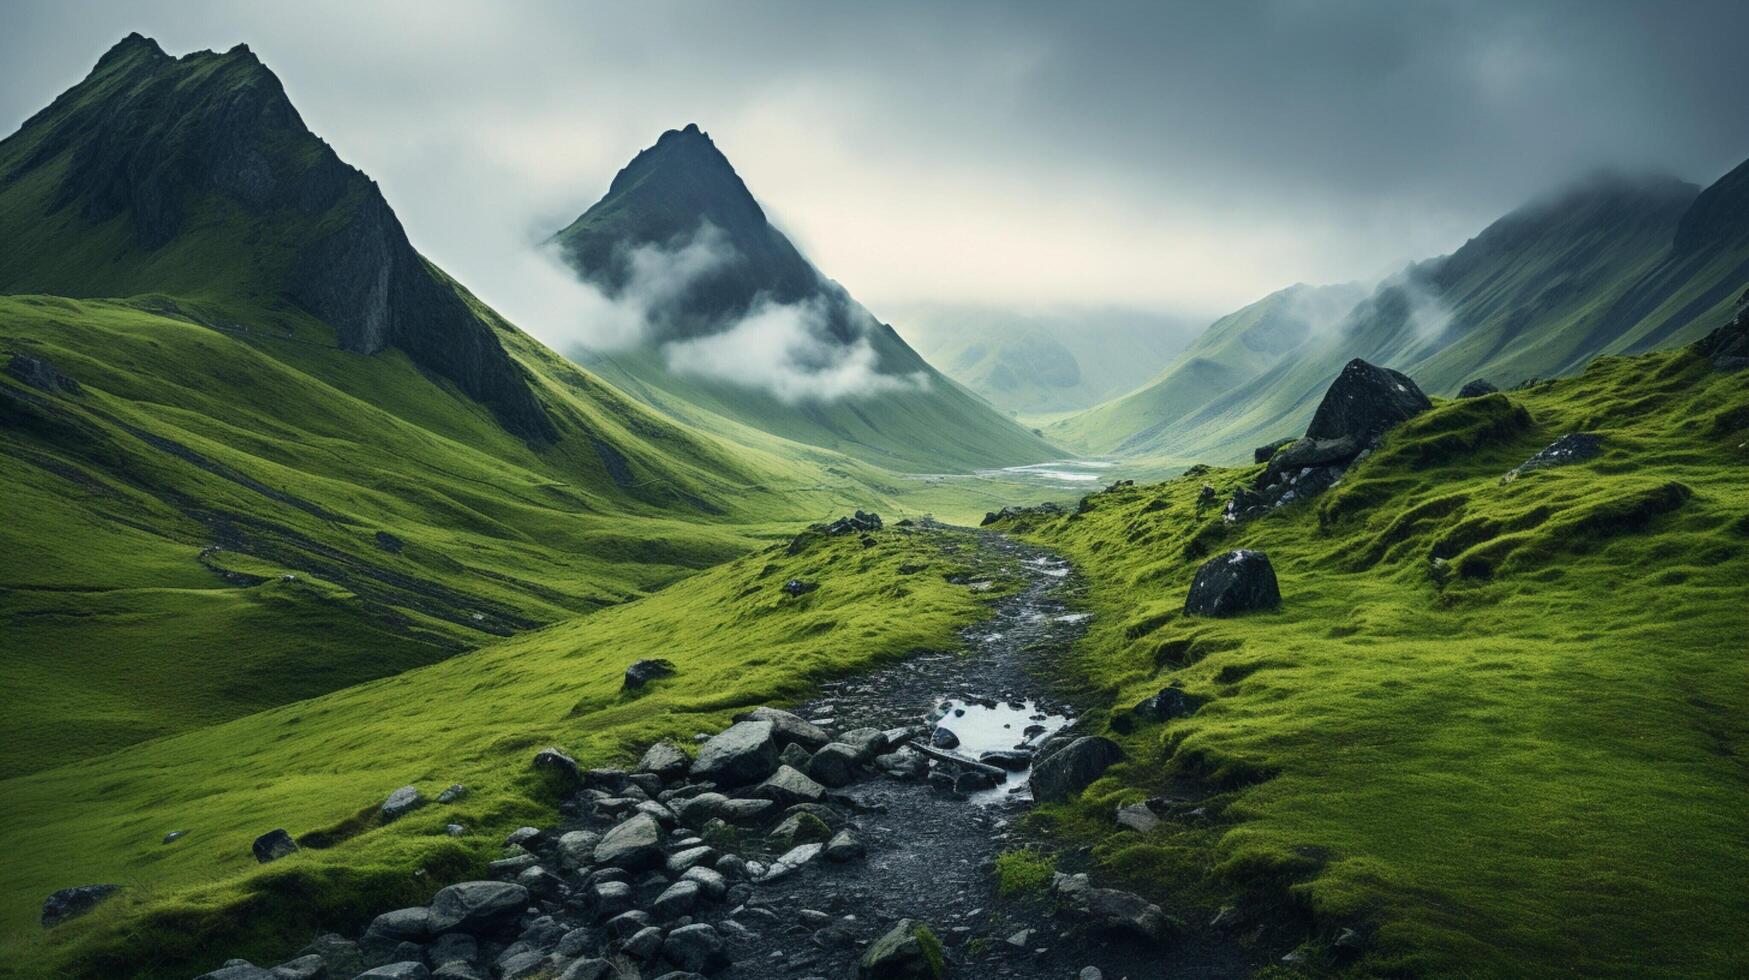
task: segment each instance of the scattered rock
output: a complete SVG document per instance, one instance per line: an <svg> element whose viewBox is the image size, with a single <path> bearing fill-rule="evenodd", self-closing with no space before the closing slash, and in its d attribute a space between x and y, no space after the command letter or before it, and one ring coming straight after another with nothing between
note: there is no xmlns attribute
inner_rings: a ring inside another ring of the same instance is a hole
<svg viewBox="0 0 1749 980"><path fill-rule="evenodd" d="M195 980L275 980L271 971L256 966L246 960L234 959L228 961L220 968L200 976Z"/></svg>
<svg viewBox="0 0 1749 980"><path fill-rule="evenodd" d="M449 804L462 801L468 796L468 788L460 783L451 785L437 795L436 802L440 804Z"/></svg>
<svg viewBox="0 0 1749 980"><path fill-rule="evenodd" d="M848 785L854 778L859 755L855 748L840 742L829 742L818 749L809 759L806 771L813 780L827 787L837 788Z"/></svg>
<svg viewBox="0 0 1749 980"><path fill-rule="evenodd" d="M819 588L818 583L793 578L785 581L781 587L782 591L791 596L797 597L814 591Z"/></svg>
<svg viewBox="0 0 1749 980"><path fill-rule="evenodd" d="M763 880L773 880L788 875L814 860L823 851L824 843L810 843L796 846L787 851L781 856L767 869Z"/></svg>
<svg viewBox="0 0 1749 980"><path fill-rule="evenodd" d="M430 904L430 926L433 934L459 931L481 936L493 934L514 921L528 905L530 898L528 889L518 884L493 881L473 881L450 885L437 892Z"/></svg>
<svg viewBox="0 0 1749 980"><path fill-rule="evenodd" d="M793 743L810 752L819 749L831 740L825 731L815 725L788 711L762 706L736 716L734 720L738 722L751 721L761 721L770 723L772 727L772 737L780 747Z"/></svg>
<svg viewBox="0 0 1749 980"><path fill-rule="evenodd" d="M946 976L946 967L939 942L927 927L911 919L901 919L883 936L868 947L858 964L858 980L938 980Z"/></svg>
<svg viewBox="0 0 1749 980"><path fill-rule="evenodd" d="M67 920L84 915L113 896L122 886L118 884L94 884L63 889L52 894L44 901L41 912L41 923L44 928L51 928Z"/></svg>
<svg viewBox="0 0 1749 980"><path fill-rule="evenodd" d="M1546 447L1527 459L1504 476L1501 482L1508 483L1525 473L1547 468L1574 464L1594 458L1601 454L1603 446L1603 438L1593 433L1572 433L1562 436Z"/></svg>
<svg viewBox="0 0 1749 980"><path fill-rule="evenodd" d="M14 353L8 362L6 372L22 383L50 394L79 395L82 390L78 382L62 372L50 360L23 353Z"/></svg>
<svg viewBox="0 0 1749 980"><path fill-rule="evenodd" d="M857 859L864 855L865 848L861 841L847 829L835 834L827 843L824 850L824 856L830 861L841 863Z"/></svg>
<svg viewBox="0 0 1749 980"><path fill-rule="evenodd" d="M392 821L423 806L429 801L416 786L408 785L400 788L391 793L380 808L380 814L384 822Z"/></svg>
<svg viewBox="0 0 1749 980"><path fill-rule="evenodd" d="M1113 889L1093 888L1086 874L1066 875L1058 874L1053 881L1053 888L1059 899L1060 908L1070 914L1088 921L1098 928L1129 933L1159 942L1170 934L1171 922L1159 907L1132 893Z"/></svg>
<svg viewBox="0 0 1749 980"><path fill-rule="evenodd" d="M1113 716L1112 726L1115 730L1127 733L1137 724L1151 724L1191 715L1201 706L1205 699L1188 695L1179 688L1169 686L1141 701L1128 711Z"/></svg>
<svg viewBox="0 0 1749 980"><path fill-rule="evenodd" d="M825 788L804 774L789 766L781 765L775 773L751 791L751 796L771 800L780 806L787 807L800 803L811 803L820 801L825 796Z"/></svg>
<svg viewBox="0 0 1749 980"><path fill-rule="evenodd" d="M705 742L689 771L694 778L707 780L726 786L742 785L763 779L775 771L778 765L778 751L774 738L774 725L768 721L745 721L737 723Z"/></svg>
<svg viewBox="0 0 1749 980"><path fill-rule="evenodd" d="M167 845L176 841L187 835L188 830L174 830L164 835L162 839L162 843Z"/></svg>
<svg viewBox="0 0 1749 980"><path fill-rule="evenodd" d="M1098 778L1109 766L1122 758L1122 750L1113 742L1101 736L1083 736L1047 756L1041 755L1030 774L1029 783L1035 800L1042 802L1059 802L1077 794Z"/></svg>
<svg viewBox="0 0 1749 980"><path fill-rule="evenodd" d="M1478 378L1470 381L1463 385L1459 391L1457 397L1463 399L1479 397L1500 391L1495 385L1485 379Z"/></svg>
<svg viewBox="0 0 1749 980"><path fill-rule="evenodd" d="M1157 828L1162 821L1146 804L1137 803L1118 807L1116 813L1116 822L1119 827L1141 833L1147 833Z"/></svg>
<svg viewBox="0 0 1749 980"><path fill-rule="evenodd" d="M694 881L682 879L670 885L650 903L649 911L659 919L672 920L690 913L699 900L700 886Z"/></svg>
<svg viewBox="0 0 1749 980"><path fill-rule="evenodd" d="M817 816L810 813L803 812L789 815L770 832L768 839L778 846L792 848L801 844L827 841L832 835L831 827Z"/></svg>
<svg viewBox="0 0 1749 980"><path fill-rule="evenodd" d="M567 790L576 788L582 784L582 774L575 760L562 750L556 747L549 747L537 753L531 763L532 767L546 775L562 789Z"/></svg>
<svg viewBox="0 0 1749 980"><path fill-rule="evenodd" d="M1186 615L1224 617L1252 611L1280 609L1281 599L1275 574L1267 556L1262 552L1242 548L1211 559L1198 568L1186 600L1184 611Z"/></svg>
<svg viewBox="0 0 1749 980"><path fill-rule="evenodd" d="M880 530L884 524L878 515L857 510L853 516L840 518L822 528L826 534L837 536L855 533L863 533Z"/></svg>
<svg viewBox="0 0 1749 980"><path fill-rule="evenodd" d="M595 847L593 857L597 864L637 870L655 866L663 861L661 826L655 818L646 813L640 813L609 830Z"/></svg>
<svg viewBox="0 0 1749 980"><path fill-rule="evenodd" d="M652 680L673 675L677 672L674 663L665 659L641 659L626 667L624 675L623 690L639 690Z"/></svg>
<svg viewBox="0 0 1749 980"><path fill-rule="evenodd" d="M644 754L637 767L640 772L648 772L656 775L666 782L685 776L692 760L680 747L669 741L660 741L651 745Z"/></svg>
<svg viewBox="0 0 1749 980"><path fill-rule="evenodd" d="M431 973L423 963L416 961L400 961L376 967L359 974L356 980L429 980Z"/></svg>
<svg viewBox="0 0 1749 980"><path fill-rule="evenodd" d="M723 940L715 928L706 923L695 923L675 929L668 934L661 947L662 958L680 969L697 973L713 972L729 966L729 959L725 952Z"/></svg>
<svg viewBox="0 0 1749 980"><path fill-rule="evenodd" d="M253 854L259 863L268 863L292 854L298 850L298 846L285 829L275 829L257 838L252 845Z"/></svg>

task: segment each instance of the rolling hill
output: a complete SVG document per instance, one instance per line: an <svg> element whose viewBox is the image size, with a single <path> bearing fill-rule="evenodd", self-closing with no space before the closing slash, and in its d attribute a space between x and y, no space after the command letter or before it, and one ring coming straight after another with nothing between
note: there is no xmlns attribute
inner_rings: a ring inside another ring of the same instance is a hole
<svg viewBox="0 0 1749 980"><path fill-rule="evenodd" d="M1344 363L1356 356L1407 373L1429 392L1449 395L1478 376L1505 387L1530 379L1573 373L1598 355L1635 352L1693 340L1729 311L1749 281L1749 246L1731 216L1744 207L1744 167L1704 191L1674 178L1599 175L1505 215L1451 255L1416 264L1381 284L1326 330L1309 332L1279 349L1237 356L1225 335L1244 322L1247 310L1220 321L1153 385L1051 426L1049 436L1080 451L1169 458L1183 464L1201 459L1232 461L1244 457L1252 447L1301 430L1319 396Z"/></svg>
<svg viewBox="0 0 1749 980"><path fill-rule="evenodd" d="M604 197L551 240L582 278L634 312L646 329L630 349L575 351L578 361L670 416L707 428L715 415L797 442L828 448L883 467L912 472L956 471L1039 462L1058 455L1054 448L927 364L891 327L876 320L840 286L821 275L771 223L726 158L696 125L665 133L618 174Z"/></svg>

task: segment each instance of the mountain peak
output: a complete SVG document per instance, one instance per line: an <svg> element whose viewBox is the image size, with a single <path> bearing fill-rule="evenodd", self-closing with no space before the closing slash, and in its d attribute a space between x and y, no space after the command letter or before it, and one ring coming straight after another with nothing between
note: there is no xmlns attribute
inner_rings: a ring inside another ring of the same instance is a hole
<svg viewBox="0 0 1749 980"><path fill-rule="evenodd" d="M96 66L100 69L128 58L137 56L155 59L165 59L169 58L156 41L137 32L131 32L110 48L99 60Z"/></svg>

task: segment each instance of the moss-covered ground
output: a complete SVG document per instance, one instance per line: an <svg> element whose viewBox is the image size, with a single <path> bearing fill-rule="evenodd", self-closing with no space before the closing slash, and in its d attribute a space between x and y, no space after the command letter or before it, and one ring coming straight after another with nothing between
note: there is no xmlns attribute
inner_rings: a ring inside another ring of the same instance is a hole
<svg viewBox="0 0 1749 980"><path fill-rule="evenodd" d="M1230 902L1303 931L1314 955L1286 972L1491 976L1745 976L1749 967L1749 543L1749 373L1719 374L1700 358L1679 352L1594 362L1582 376L1521 391L1447 403L1401 427L1326 496L1231 528L1196 501L1205 482L1227 496L1258 467L1194 471L1170 482L1094 494L1074 516L1003 523L1073 558L1087 576L1095 624L1075 662L1080 679L1116 710L1174 683L1208 701L1191 717L1112 732L1129 755L1073 804L1046 809L1037 821L1063 845L1092 844L1102 875L1148 892L1194 923ZM1282 610L1220 620L1183 616L1185 591L1200 561L1237 546L1266 551L1280 579ZM1596 460L1501 481L1507 471L1560 434L1598 432L1606 449ZM1157 794L1203 799L1148 834L1115 830L1113 808ZM1359 957L1321 954L1344 927L1361 935Z"/></svg>

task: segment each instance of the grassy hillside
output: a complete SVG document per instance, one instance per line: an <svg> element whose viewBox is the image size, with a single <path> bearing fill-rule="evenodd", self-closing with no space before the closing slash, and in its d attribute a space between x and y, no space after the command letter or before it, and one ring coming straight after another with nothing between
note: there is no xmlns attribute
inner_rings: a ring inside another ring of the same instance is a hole
<svg viewBox="0 0 1749 980"><path fill-rule="evenodd" d="M1407 373L1429 394L1451 395L1470 379L1485 377L1501 387L1576 372L1593 358L1691 342L1727 316L1749 282L1749 248L1740 235L1696 235L1685 245L1677 244L1677 227L1700 211L1722 207L1690 185L1670 178L1598 177L1501 218L1450 256L1428 260L1387 281L1323 330L1306 332L1294 343L1252 352L1237 351L1227 339L1235 330L1223 320L1157 383L1048 428L1047 435L1080 451L1159 457L1186 465L1198 461L1237 462L1257 445L1302 431L1322 393L1344 363L1356 356ZM1205 354L1204 343L1222 348Z"/></svg>
<svg viewBox="0 0 1749 980"><path fill-rule="evenodd" d="M235 954L274 962L322 930L357 925L385 907L424 899L446 879L482 872L510 828L551 817L551 800L527 768L535 750L561 744L586 765L623 763L658 736L687 740L694 731L724 725L735 711L762 701L799 697L820 679L925 647L945 648L990 596L946 583L953 559L937 550L943 536L888 529L867 549L853 537L816 539L796 557L779 546L694 576L660 593L409 672L110 754L0 782L0 845L12 856L0 894L7 969L26 976L50 966L99 975L184 977ZM34 921L43 897L58 887L98 880L124 882L129 890L95 914L46 933ZM430 807L384 828L369 819L388 792L411 781L431 794L456 781L472 790L462 804ZM342 839L261 868L249 854L251 839L274 827ZM624 666L650 655L671 659L679 671L636 698L620 692ZM779 589L790 576L820 583L818 590L794 599ZM173 845L158 843L173 828L191 832ZM470 829L461 839L444 835L451 820ZM927 572L902 574L905 563L927 564Z"/></svg>
<svg viewBox="0 0 1749 980"><path fill-rule="evenodd" d="M1346 927L1361 934L1360 972L1394 975L1738 976L1749 969L1741 924L1749 920L1749 851L1749 667L1741 640L1749 626L1749 373L1721 374L1687 351L1595 361L1581 376L1519 392L1443 404L1390 434L1384 446L1323 497L1232 528L1195 504L1202 483L1227 494L1257 469L1218 469L1094 496L1077 516L1005 524L1073 557L1087 575L1095 619L1078 671L1116 710L1172 684L1208 701L1191 717L1115 734L1130 755L1077 802L1045 815L1067 846L1090 842L1105 873L1161 897L1188 920L1207 921L1217 906L1234 901L1251 922L1304 923L1308 972L1325 973L1348 961L1330 943ZM1281 581L1282 610L1221 621L1181 613L1191 575L1204 558L1239 546L1267 552ZM1607 449L1598 460L1501 481L1502 474L1559 435L1598 432ZM1150 834L1112 831L1112 807L1158 794L1208 798Z"/></svg>
<svg viewBox="0 0 1749 980"><path fill-rule="evenodd" d="M1195 334L1198 324L1185 318L1122 310L1089 310L1066 313L1026 314L990 308L920 307L900 312L898 329L919 353L948 375L1004 411L1025 418L1080 411L1143 385L1164 368Z"/></svg>

